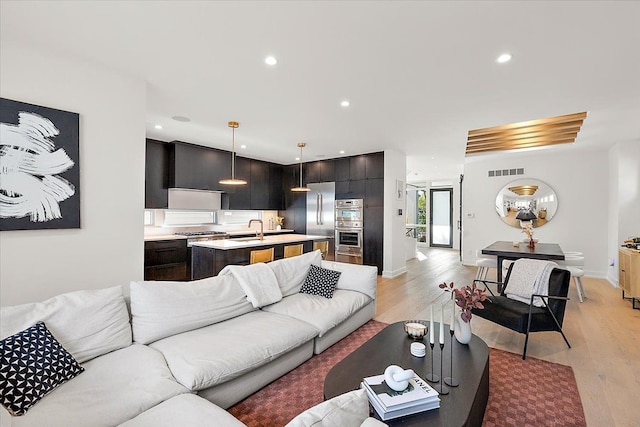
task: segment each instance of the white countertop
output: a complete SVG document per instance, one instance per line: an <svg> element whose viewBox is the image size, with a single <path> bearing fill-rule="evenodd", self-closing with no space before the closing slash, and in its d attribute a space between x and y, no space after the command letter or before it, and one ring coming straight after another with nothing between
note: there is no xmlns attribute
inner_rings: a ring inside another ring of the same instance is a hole
<svg viewBox="0 0 640 427"><path fill-rule="evenodd" d="M256 238L252 238L248 240L242 240L226 239L209 241L195 242L190 245L193 246L223 250L237 249L264 246L270 246L278 244L300 242L318 240L325 240L329 238L327 236L292 234L287 234L283 235L278 235L266 236L262 241Z"/></svg>
<svg viewBox="0 0 640 427"><path fill-rule="evenodd" d="M165 234L161 235L147 235L144 237L144 241L174 240L181 239L186 239L193 236L186 236L171 234ZM230 236L247 235L251 235L255 233L255 229L248 229L246 230L242 230L226 231L226 233ZM271 234L293 233L296 230L290 229L282 229L280 230L264 230L264 235ZM226 230L215 230L218 231L224 231Z"/></svg>

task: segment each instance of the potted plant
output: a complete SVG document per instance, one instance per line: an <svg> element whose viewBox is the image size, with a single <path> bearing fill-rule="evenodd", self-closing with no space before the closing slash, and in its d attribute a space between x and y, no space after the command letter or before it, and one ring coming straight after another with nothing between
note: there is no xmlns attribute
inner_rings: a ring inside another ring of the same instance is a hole
<svg viewBox="0 0 640 427"><path fill-rule="evenodd" d="M472 317L472 309L483 309L485 305L481 304L486 300L486 289L481 289L477 287L475 282L469 285L458 288L455 287L452 281L449 285L445 282L438 286L447 292L451 292L452 298L461 311L459 315L455 315L455 327L454 332L457 340L463 344L468 344L472 337L470 321ZM455 306L451 309L455 310Z"/></svg>

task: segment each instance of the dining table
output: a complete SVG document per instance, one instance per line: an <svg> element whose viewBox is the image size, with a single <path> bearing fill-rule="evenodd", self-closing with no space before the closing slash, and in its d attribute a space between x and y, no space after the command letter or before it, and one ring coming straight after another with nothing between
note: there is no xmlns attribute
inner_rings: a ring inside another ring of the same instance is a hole
<svg viewBox="0 0 640 427"><path fill-rule="evenodd" d="M528 242L518 242L517 246L514 242L506 241L497 241L482 249L482 254L489 255L493 255L497 257L497 281L502 283L502 262L505 260L516 260L522 258L526 258L544 260L564 260L565 256L559 244L555 243L536 243L534 247L530 248Z"/></svg>

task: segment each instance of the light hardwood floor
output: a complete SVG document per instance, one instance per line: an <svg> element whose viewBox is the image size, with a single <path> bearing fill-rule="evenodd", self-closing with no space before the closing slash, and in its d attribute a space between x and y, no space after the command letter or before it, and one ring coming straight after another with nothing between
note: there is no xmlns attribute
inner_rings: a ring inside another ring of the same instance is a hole
<svg viewBox="0 0 640 427"><path fill-rule="evenodd" d="M527 357L532 357L572 366L580 393L588 426L640 426L640 310L632 310L630 302L621 299L621 291L605 280L585 277L583 283L587 297L583 303L579 302L573 280L571 284L563 328L572 348L568 348L558 332L537 332L530 335ZM463 266L459 261L457 250L427 248L421 250L422 257L407 262L407 272L393 279L379 278L376 320L389 323L410 319L428 319L430 305L434 304L434 314L437 322L442 304L449 301L449 295L438 288L439 283L453 281L457 286L471 283L476 273L476 267ZM525 336L474 315L471 329L491 347L521 354ZM449 323L450 305L444 305L445 323ZM546 382L553 378L544 378Z"/></svg>

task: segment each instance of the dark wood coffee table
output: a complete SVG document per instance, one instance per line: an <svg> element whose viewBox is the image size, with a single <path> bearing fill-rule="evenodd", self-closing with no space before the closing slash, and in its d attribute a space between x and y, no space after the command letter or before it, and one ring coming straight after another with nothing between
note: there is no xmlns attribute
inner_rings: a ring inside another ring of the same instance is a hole
<svg viewBox="0 0 640 427"><path fill-rule="evenodd" d="M462 345L453 338L453 375L461 384L457 387L449 387L449 395L441 395L441 407L437 409L384 422L392 426L398 425L407 426L441 426L445 427L468 426L481 426L489 394L489 349L483 340L474 335L469 345ZM364 377L382 374L387 366L395 364L407 369L413 369L423 380L431 370L430 349L428 343L428 334L422 342L427 346L427 355L421 359L410 354L411 341L403 330L403 322L398 322L387 327L332 368L326 377L324 387L324 398L328 399L360 387L360 383ZM443 377L450 377L450 338L448 325L446 331L443 365ZM434 348L434 372L440 376L440 350L437 344ZM438 323L434 323L437 340L439 328Z"/></svg>

